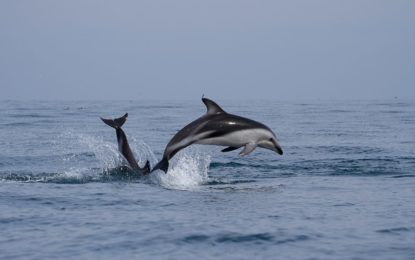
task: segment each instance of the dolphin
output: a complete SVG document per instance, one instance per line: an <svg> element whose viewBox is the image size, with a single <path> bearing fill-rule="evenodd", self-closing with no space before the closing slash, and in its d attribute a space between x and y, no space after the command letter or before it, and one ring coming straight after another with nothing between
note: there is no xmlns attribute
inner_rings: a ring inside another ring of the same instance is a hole
<svg viewBox="0 0 415 260"><path fill-rule="evenodd" d="M187 125L175 134L165 148L162 160L155 165L151 172L159 169L167 173L169 161L178 151L192 144L215 145L228 147L221 152L228 152L243 147L243 149L239 154L244 156L252 152L257 146L271 150L281 155L284 153L277 141L277 137L269 127L259 122L246 118L225 112L220 106L210 99L202 97L202 101L207 106L207 113Z"/></svg>
<svg viewBox="0 0 415 260"><path fill-rule="evenodd" d="M125 115L119 118L113 119L105 119L101 117L102 121L109 126L115 128L116 132L118 145L118 149L128 163L129 168L138 173L145 175L150 173L150 165L148 160L143 168L140 168L132 152L125 134L121 127L126 121L128 116L128 112Z"/></svg>

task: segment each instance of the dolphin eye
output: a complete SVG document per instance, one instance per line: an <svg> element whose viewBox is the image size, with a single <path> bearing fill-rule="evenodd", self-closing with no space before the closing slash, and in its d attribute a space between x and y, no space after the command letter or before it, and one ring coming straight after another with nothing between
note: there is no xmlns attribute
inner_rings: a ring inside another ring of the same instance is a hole
<svg viewBox="0 0 415 260"><path fill-rule="evenodd" d="M274 138L270 138L269 141L272 141L273 139Z"/></svg>

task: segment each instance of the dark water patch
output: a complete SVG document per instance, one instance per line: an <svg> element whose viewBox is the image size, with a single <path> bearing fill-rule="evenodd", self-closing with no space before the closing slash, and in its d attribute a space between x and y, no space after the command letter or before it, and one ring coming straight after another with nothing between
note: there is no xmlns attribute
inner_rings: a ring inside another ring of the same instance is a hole
<svg viewBox="0 0 415 260"><path fill-rule="evenodd" d="M329 110L326 112L331 113L341 114L346 113L352 113L357 111L353 110L339 109L338 109L331 109L333 110Z"/></svg>
<svg viewBox="0 0 415 260"><path fill-rule="evenodd" d="M406 107L410 106L410 102L396 102L390 101L392 102L374 102L376 103L371 102L364 105L369 107L371 106L374 107L382 106L380 107Z"/></svg>
<svg viewBox="0 0 415 260"><path fill-rule="evenodd" d="M37 120L32 122L32 124L40 125L43 124L50 124L57 123L57 121L56 120L48 119L43 119L41 120Z"/></svg>
<svg viewBox="0 0 415 260"><path fill-rule="evenodd" d="M377 233L392 234L397 234L397 235L402 233L403 232L413 232L415 231L415 227L395 227L397 228L384 229L376 230Z"/></svg>
<svg viewBox="0 0 415 260"><path fill-rule="evenodd" d="M103 181L109 182L118 181L124 181L131 182L141 180L146 177L141 174L140 174L125 166L122 166L118 167L109 169L105 169L102 175L101 176Z"/></svg>
<svg viewBox="0 0 415 260"><path fill-rule="evenodd" d="M310 174L335 176L338 175L369 176L392 175L405 175L412 174L411 168L415 167L415 162L413 157L368 157L373 153L377 153L382 150L375 148L368 147L355 150L355 148L327 147L322 147L325 151L321 153L333 155L339 152L347 154L354 150L354 157L358 157L360 154L367 158L358 158L354 159L344 158L335 158L295 161L287 163L283 161L279 161L275 164L261 163L263 164L253 163L227 162L226 163L216 162L211 163L209 168L213 171L219 172L232 170L236 174L244 174L249 171L250 175L254 174L256 178L264 178L289 177L295 176L299 174Z"/></svg>
<svg viewBox="0 0 415 260"><path fill-rule="evenodd" d="M340 137L344 138L348 137L353 136L356 134L350 131L336 131L325 129L319 129L321 130L317 130L313 133L310 133L310 136L314 137L325 136L326 138L333 137Z"/></svg>
<svg viewBox="0 0 415 260"><path fill-rule="evenodd" d="M26 172L10 173L6 172L0 173L0 181L21 182L45 183L66 184L85 184L93 182L135 182L140 181L146 178L146 176L141 175L127 167L122 166L116 168L106 169L94 168L83 170L81 173L77 170L65 172L52 172L54 173L46 172L32 173Z"/></svg>
<svg viewBox="0 0 415 260"><path fill-rule="evenodd" d="M52 115L43 114L31 113L25 113L27 114L21 113L23 114L10 114L9 117L14 118L56 118L56 116Z"/></svg>
<svg viewBox="0 0 415 260"><path fill-rule="evenodd" d="M312 150L315 152L326 154L362 154L366 155L371 154L378 154L384 152L383 149L375 147L361 146L355 146L335 145L322 145L318 146L311 146L297 147L297 149L307 149Z"/></svg>
<svg viewBox="0 0 415 260"><path fill-rule="evenodd" d="M278 215L271 215L269 216L268 217L268 218L275 219L279 219L282 217Z"/></svg>
<svg viewBox="0 0 415 260"><path fill-rule="evenodd" d="M261 170L259 169L266 170L274 170L278 169L278 167L274 165L263 163L264 164L250 163L228 162L223 163L219 162L212 162L209 166L210 169L216 169L223 170L228 168L237 169L243 168L256 169Z"/></svg>
<svg viewBox="0 0 415 260"><path fill-rule="evenodd" d="M350 159L342 158L326 159L306 160L293 162L289 164L281 164L277 167L282 171L295 172L299 174L315 175L344 176L350 175L351 176L370 176L393 175L405 175L413 172L409 172L413 164L409 161L401 160L397 157L381 157L377 158L372 158Z"/></svg>
<svg viewBox="0 0 415 260"><path fill-rule="evenodd" d="M379 112L382 112L380 113L389 114L399 114L403 112L404 111L398 110L384 110Z"/></svg>
<svg viewBox="0 0 415 260"><path fill-rule="evenodd" d="M24 175L11 173L7 174L2 173L4 174L0 174L0 181L10 181L21 182L25 182L36 181L38 178L38 176L31 174L26 174Z"/></svg>
<svg viewBox="0 0 415 260"><path fill-rule="evenodd" d="M224 234L213 235L209 236L204 234L200 234L190 235L185 237L180 241L187 243L213 243L217 244L228 243L251 243L258 244L262 243L271 242L275 239L275 236L269 233L244 234L234 233L226 233Z"/></svg>
<svg viewBox="0 0 415 260"><path fill-rule="evenodd" d="M129 106L125 107L125 111L133 111L149 110L153 111L157 109L163 110L164 109L168 109L168 110L172 109L177 110L175 109L180 109L184 108L182 106L178 104L179 105L150 105L152 106L146 105L137 105Z"/></svg>
<svg viewBox="0 0 415 260"><path fill-rule="evenodd" d="M149 108L154 109L173 109L182 108L182 106L178 104L179 105L153 105Z"/></svg>
<svg viewBox="0 0 415 260"><path fill-rule="evenodd" d="M285 186L284 185L266 186L262 185L248 186L239 186L229 185L225 185L223 186L211 186L210 189L212 190L224 192L235 193L273 193L281 191Z"/></svg>
<svg viewBox="0 0 415 260"><path fill-rule="evenodd" d="M234 185L248 183L252 183L257 181L255 180L251 180L247 179L243 180L224 180L216 179L214 180L210 180L203 185L207 185L211 186L218 185Z"/></svg>
<svg viewBox="0 0 415 260"><path fill-rule="evenodd" d="M393 175L399 173L403 173L400 165L400 161L396 159L392 158L367 158L365 159L347 159L333 160L333 164L331 166L328 170L330 175L361 175L370 176L389 175Z"/></svg>
<svg viewBox="0 0 415 260"><path fill-rule="evenodd" d="M353 203L340 203L338 204L334 204L333 207L346 207L355 206L355 204Z"/></svg>
<svg viewBox="0 0 415 260"><path fill-rule="evenodd" d="M10 127L24 127L31 126L32 124L32 122L28 123L30 122L12 122L14 123L9 123L1 124L1 126Z"/></svg>
<svg viewBox="0 0 415 260"><path fill-rule="evenodd" d="M19 223L24 221L24 219L23 218L11 217L0 217L0 224L14 224Z"/></svg>
<svg viewBox="0 0 415 260"><path fill-rule="evenodd" d="M218 168L233 167L231 168L243 167L247 167L247 165L245 164L234 162L228 162L224 163L216 162L212 162L209 167L212 169Z"/></svg>
<svg viewBox="0 0 415 260"><path fill-rule="evenodd" d="M206 235L190 235L183 238L182 241L186 243L196 243L205 242L209 240L210 240L211 237Z"/></svg>
<svg viewBox="0 0 415 260"><path fill-rule="evenodd" d="M278 244L292 243L304 241L311 239L311 237L306 235L298 235L293 237L285 239L280 239L276 241L276 244Z"/></svg>
<svg viewBox="0 0 415 260"><path fill-rule="evenodd" d="M35 174L31 173L21 174L9 173L11 174L4 175L4 174L0 175L0 181L20 182L31 183L45 183L68 184L83 184L91 182L100 181L92 176L71 177L64 173L43 173Z"/></svg>
<svg viewBox="0 0 415 260"><path fill-rule="evenodd" d="M275 236L269 233L264 233L250 234L246 235L242 234L233 233L231 234L225 234L218 236L215 240L215 242L220 243L237 243L252 242L256 243L269 242L274 240Z"/></svg>
<svg viewBox="0 0 415 260"><path fill-rule="evenodd" d="M192 244L202 243L217 244L277 244L294 243L303 241L311 239L311 237L304 235L300 235L292 236L284 238L284 236L277 236L274 234L267 232L263 233L246 234L236 233L225 233L214 235L197 234L186 236L180 240L182 242Z"/></svg>
<svg viewBox="0 0 415 260"><path fill-rule="evenodd" d="M391 176L391 178L411 178L415 177L415 174L405 174L403 175L399 175Z"/></svg>

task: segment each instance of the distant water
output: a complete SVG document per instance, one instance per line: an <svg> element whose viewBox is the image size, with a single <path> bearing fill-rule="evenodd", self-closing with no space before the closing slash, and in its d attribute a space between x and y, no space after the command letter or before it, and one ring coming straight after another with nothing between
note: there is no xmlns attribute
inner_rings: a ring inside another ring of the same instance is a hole
<svg viewBox="0 0 415 260"><path fill-rule="evenodd" d="M259 148L248 156L240 159L238 152L220 153L221 148L210 146L192 146L179 153L172 162L172 168L168 174L157 172L146 178L135 178L122 167L122 160L117 151L115 131L102 123L98 117L117 117L128 111L130 115L124 129L141 166L147 158L154 166L171 137L182 127L206 111L201 101L137 101L76 102L0 101L0 258L7 259L302 259L415 259L415 102L395 100L385 101L317 101L311 102L245 101L219 101L225 110L263 122L275 131L284 150L283 156Z"/></svg>

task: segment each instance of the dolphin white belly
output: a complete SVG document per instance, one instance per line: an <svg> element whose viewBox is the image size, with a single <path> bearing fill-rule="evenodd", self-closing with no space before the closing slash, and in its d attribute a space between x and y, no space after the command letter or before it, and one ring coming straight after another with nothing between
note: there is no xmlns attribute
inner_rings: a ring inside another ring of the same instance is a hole
<svg viewBox="0 0 415 260"><path fill-rule="evenodd" d="M248 143L252 143L256 144L266 133L266 131L262 129L248 129L246 130L242 130L229 133L225 135L211 138L201 139L195 142L196 144L213 145L226 146L235 147L239 147L243 146Z"/></svg>

